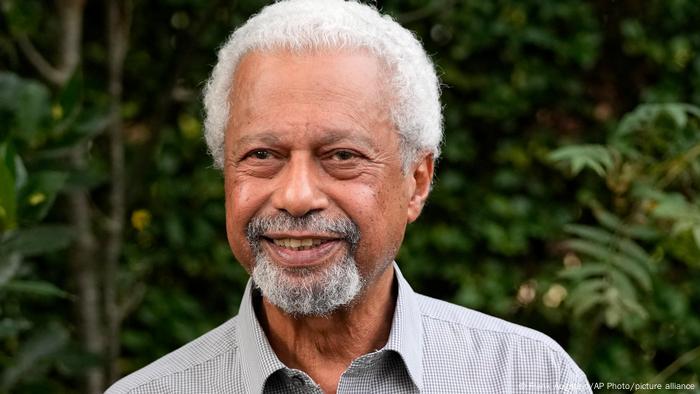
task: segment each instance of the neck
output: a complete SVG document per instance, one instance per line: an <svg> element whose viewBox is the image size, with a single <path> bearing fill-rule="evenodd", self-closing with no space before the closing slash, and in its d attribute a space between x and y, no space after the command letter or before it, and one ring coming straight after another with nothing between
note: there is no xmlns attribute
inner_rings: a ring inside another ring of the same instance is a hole
<svg viewBox="0 0 700 394"><path fill-rule="evenodd" d="M264 298L258 310L258 317L272 347L278 357L286 366L304 371L319 384L325 392L335 392L340 376L355 358L382 348L386 343L389 337L396 299L393 283L394 273L393 266L389 265L361 294L352 305L338 310L325 317L309 316L293 317L285 313Z"/></svg>

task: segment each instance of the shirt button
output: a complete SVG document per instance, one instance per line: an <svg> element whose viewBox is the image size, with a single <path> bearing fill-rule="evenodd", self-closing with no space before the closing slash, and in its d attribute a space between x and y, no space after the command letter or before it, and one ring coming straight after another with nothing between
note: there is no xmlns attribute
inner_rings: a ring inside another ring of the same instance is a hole
<svg viewBox="0 0 700 394"><path fill-rule="evenodd" d="M294 376L290 379L292 380L292 384L297 387L301 387L305 385L305 383L302 377L298 376Z"/></svg>

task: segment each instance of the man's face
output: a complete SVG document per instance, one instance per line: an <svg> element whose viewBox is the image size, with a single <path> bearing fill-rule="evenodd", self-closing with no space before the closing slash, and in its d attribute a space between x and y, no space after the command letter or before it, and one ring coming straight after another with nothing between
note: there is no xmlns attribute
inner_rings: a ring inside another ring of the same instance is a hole
<svg viewBox="0 0 700 394"><path fill-rule="evenodd" d="M418 216L428 189L417 198L417 189L428 188L414 174L420 170L432 176L432 164L429 157L403 174L398 135L390 118L389 106L391 97L386 94L386 75L378 59L362 51L323 51L301 54L279 51L247 54L237 66L231 102L231 114L225 138L225 170L227 232L230 245L236 257L257 281L255 266L262 281L273 278L267 289L260 285L268 300L276 290L283 290L290 298L298 297L303 289L316 289L311 297L338 293L337 286L355 287L343 293L340 304L346 304L387 269L397 252L403 237L406 224Z"/></svg>

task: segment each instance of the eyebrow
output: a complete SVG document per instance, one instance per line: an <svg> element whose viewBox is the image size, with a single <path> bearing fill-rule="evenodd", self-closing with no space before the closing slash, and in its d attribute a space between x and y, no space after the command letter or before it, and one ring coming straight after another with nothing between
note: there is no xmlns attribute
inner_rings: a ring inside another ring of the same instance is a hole
<svg viewBox="0 0 700 394"><path fill-rule="evenodd" d="M359 143L365 147L373 150L375 145L369 137L356 133L346 130L337 130L327 130L320 139L321 145L328 145L344 141L348 141L356 143Z"/></svg>
<svg viewBox="0 0 700 394"><path fill-rule="evenodd" d="M241 146L245 145L258 143L273 144L279 143L280 139L277 135L271 132L257 133L259 134L247 135L242 137L236 142L234 146Z"/></svg>
<svg viewBox="0 0 700 394"><path fill-rule="evenodd" d="M369 149L374 149L375 147L373 140L368 137L348 130L336 129L331 129L324 132L318 141L320 146L346 141L358 143ZM260 143L271 145L278 144L285 138L281 138L278 133L268 132L255 133L257 134L242 136L235 144L235 146L243 146Z"/></svg>

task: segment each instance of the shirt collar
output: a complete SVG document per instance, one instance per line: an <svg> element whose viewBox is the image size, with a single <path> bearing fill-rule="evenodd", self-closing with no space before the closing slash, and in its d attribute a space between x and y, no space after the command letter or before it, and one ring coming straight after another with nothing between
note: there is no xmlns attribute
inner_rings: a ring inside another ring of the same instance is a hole
<svg viewBox="0 0 700 394"><path fill-rule="evenodd" d="M248 392L253 393L262 393L266 382L269 376L275 372L286 367L279 359L272 348L255 314L253 306L253 287L252 280L249 280L246 287L241 303L238 314L240 321L238 332L238 341L241 357L243 380Z"/></svg>
<svg viewBox="0 0 700 394"><path fill-rule="evenodd" d="M393 266L398 287L398 294L389 338L383 350L389 350L394 351L400 355L416 387L421 391L423 386L422 363L423 334L421 314L416 294L402 275L395 261ZM261 393L269 376L275 372L286 367L275 354L255 314L253 307L253 280L249 280L244 293L239 310L239 317L238 342L241 352L242 371L248 392Z"/></svg>
<svg viewBox="0 0 700 394"><path fill-rule="evenodd" d="M418 301L417 296L403 276L396 263L394 262L393 266L395 274L395 279L398 286L398 292L395 310L392 322L392 326L388 341L384 349L395 351L401 356L410 376L418 390L422 392L423 384L423 370L422 366L423 350L423 340L422 315Z"/></svg>

